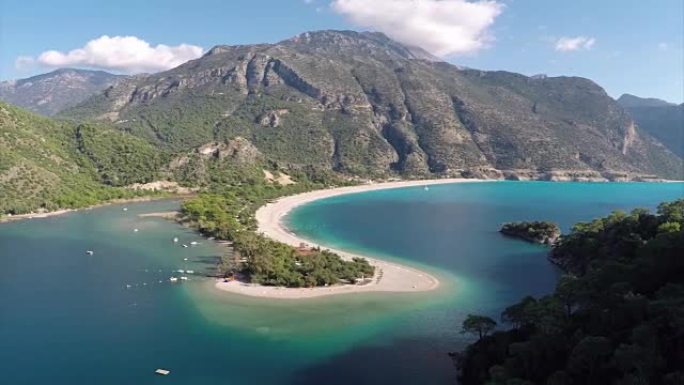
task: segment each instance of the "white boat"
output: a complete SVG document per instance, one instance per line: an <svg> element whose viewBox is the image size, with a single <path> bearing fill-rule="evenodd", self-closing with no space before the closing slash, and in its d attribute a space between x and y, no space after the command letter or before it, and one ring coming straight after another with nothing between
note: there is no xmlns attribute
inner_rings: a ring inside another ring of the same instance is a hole
<svg viewBox="0 0 684 385"><path fill-rule="evenodd" d="M188 246L189 245L183 244L182 247L187 248Z"/></svg>
<svg viewBox="0 0 684 385"><path fill-rule="evenodd" d="M170 372L169 370L161 369L156 369L155 372L156 374L165 376L169 374L170 374Z"/></svg>
<svg viewBox="0 0 684 385"><path fill-rule="evenodd" d="M188 278L187 276L181 276L180 279L185 281L189 279Z"/></svg>
<svg viewBox="0 0 684 385"><path fill-rule="evenodd" d="M176 237L174 237L173 240L174 243L176 243L180 240Z"/></svg>
<svg viewBox="0 0 684 385"><path fill-rule="evenodd" d="M182 260L187 261L188 261L188 258L185 258Z"/></svg>
<svg viewBox="0 0 684 385"><path fill-rule="evenodd" d="M88 255L94 255L94 251L90 250L87 250L86 253Z"/></svg>
<svg viewBox="0 0 684 385"><path fill-rule="evenodd" d="M185 273L185 271L183 269L179 269L178 271L177 269L177 272L183 274L181 273Z"/></svg>
<svg viewBox="0 0 684 385"><path fill-rule="evenodd" d="M138 232L140 230L136 228L137 229L132 230L135 232Z"/></svg>
<svg viewBox="0 0 684 385"><path fill-rule="evenodd" d="M198 245L199 243L195 241L193 241L189 244L194 245Z"/></svg>
<svg viewBox="0 0 684 385"><path fill-rule="evenodd" d="M171 282L177 282L178 280L178 278L174 277L170 277L169 280Z"/></svg>
<svg viewBox="0 0 684 385"><path fill-rule="evenodd" d="M186 273L189 274L194 274L194 271L192 270L186 270Z"/></svg>
<svg viewBox="0 0 684 385"><path fill-rule="evenodd" d="M129 209L125 207L121 210L126 211Z"/></svg>

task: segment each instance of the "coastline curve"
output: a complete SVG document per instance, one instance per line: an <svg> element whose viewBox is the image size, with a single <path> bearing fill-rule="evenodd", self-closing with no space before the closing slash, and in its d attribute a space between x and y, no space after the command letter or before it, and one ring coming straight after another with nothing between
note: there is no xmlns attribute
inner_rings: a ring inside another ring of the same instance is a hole
<svg viewBox="0 0 684 385"><path fill-rule="evenodd" d="M371 282L361 285L339 285L326 287L304 288L292 288L265 286L235 281L225 282L218 280L215 285L218 290L255 297L270 298L293 299L311 298L331 295L370 292L384 292L405 293L431 291L437 289L440 283L436 277L424 271L392 262L357 254L315 243L300 237L289 230L283 222L283 218L294 209L305 204L322 199L343 195L372 191L398 188L444 184L482 182L492 180L452 178L446 179L419 180L376 183L313 191L280 198L259 208L255 216L258 226L257 232L273 240L296 247L305 244L334 252L346 260L354 258L364 258L375 267L375 274Z"/></svg>

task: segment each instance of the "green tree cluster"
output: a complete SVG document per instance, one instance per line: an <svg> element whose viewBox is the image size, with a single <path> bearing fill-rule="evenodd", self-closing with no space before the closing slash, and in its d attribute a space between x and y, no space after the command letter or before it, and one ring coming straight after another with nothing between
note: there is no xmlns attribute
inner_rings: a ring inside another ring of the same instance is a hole
<svg viewBox="0 0 684 385"><path fill-rule="evenodd" d="M0 102L0 216L87 206L114 199L130 198L151 193L126 189L118 187L130 181L146 181L147 177L156 173L157 165L151 147L137 138L107 127L94 128L83 126L77 127L71 123L45 118ZM132 155L126 159L118 149L123 149Z"/></svg>
<svg viewBox="0 0 684 385"><path fill-rule="evenodd" d="M674 385L684 383L684 234L684 199L659 205L656 215L640 209L627 214L618 212L591 222L578 224L553 247L551 257L569 273L561 278L553 294L540 298L528 297L502 311L501 320L512 328L486 335L457 356L462 384L508 385L512 384L577 385L631 384ZM478 319L469 317L468 321L472 323Z"/></svg>
<svg viewBox="0 0 684 385"><path fill-rule="evenodd" d="M242 178L243 182L238 185L213 186L210 191L185 202L182 207L184 221L209 236L231 241L233 252L224 256L220 265L220 274L224 276L240 276L258 284L292 287L306 287L332 285L342 283L353 283L360 279L373 277L374 269L365 259L343 260L340 256L328 251L317 249L298 250L294 247L270 240L256 233L256 224L254 214L257 208L272 199L282 196L324 187L325 185L308 181L306 174L299 174L298 184L283 186L263 182L263 178Z"/></svg>
<svg viewBox="0 0 684 385"><path fill-rule="evenodd" d="M557 240L561 233L560 228L555 224L551 222L541 221L534 221L530 222L519 222L507 223L502 226L500 230L502 234L523 239L530 242L546 244L552 244Z"/></svg>
<svg viewBox="0 0 684 385"><path fill-rule="evenodd" d="M124 186L136 183L147 183L156 180L159 175L159 171L162 165L162 157L160 151L141 139L122 132L86 124L76 126L75 133L75 138L79 152L92 162L102 183L112 186Z"/></svg>

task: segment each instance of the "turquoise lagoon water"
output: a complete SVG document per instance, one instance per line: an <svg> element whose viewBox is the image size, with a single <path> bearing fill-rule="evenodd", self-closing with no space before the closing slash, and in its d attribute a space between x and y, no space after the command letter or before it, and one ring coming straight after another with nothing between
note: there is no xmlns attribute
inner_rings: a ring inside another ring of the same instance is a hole
<svg viewBox="0 0 684 385"><path fill-rule="evenodd" d="M179 203L172 201L151 202L107 207L49 218L0 225L0 376L3 384L350 384L453 384L456 376L446 352L462 347L469 340L457 332L464 315L475 312L497 315L503 307L525 295L549 293L559 272L545 260L545 248L505 238L496 233L500 223L513 220L544 219L556 221L566 229L573 223L604 215L614 209L653 208L658 202L684 197L684 184L586 184L523 182L460 184L378 191L330 198L298 208L285 219L293 231L319 243L386 258L428 270L439 277L443 285L435 292L410 294L355 294L296 301L279 301L242 297L214 291L211 280L191 276L191 281L176 285L167 281L176 269L208 271L224 249L169 221L157 218L140 218L137 214L175 209ZM201 242L195 247L183 248L170 241L177 236L182 243ZM156 367L173 371L167 378L153 375ZM84 250L95 250L91 257Z"/></svg>

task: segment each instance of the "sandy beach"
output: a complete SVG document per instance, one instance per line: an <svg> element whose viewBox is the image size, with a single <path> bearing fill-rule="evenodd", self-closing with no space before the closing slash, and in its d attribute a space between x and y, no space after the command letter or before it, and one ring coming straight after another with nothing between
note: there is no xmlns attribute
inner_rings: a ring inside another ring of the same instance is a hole
<svg viewBox="0 0 684 385"><path fill-rule="evenodd" d="M151 201L171 199L180 199L188 195L182 196L146 196L122 199L115 199L89 206L75 209L62 209L54 211L41 212L22 214L0 217L0 224L15 221L31 219L40 219L58 216L73 212L89 210L101 207L112 205L130 203L146 202ZM167 214L165 213L153 213L156 214Z"/></svg>
<svg viewBox="0 0 684 385"><path fill-rule="evenodd" d="M427 273L414 268L366 256L358 255L320 245L298 237L287 229L282 222L285 215L298 206L317 200L342 195L377 190L416 186L426 186L440 184L481 182L485 180L473 179L437 179L380 183L320 190L281 198L258 209L256 215L259 232L274 240L295 246L305 243L310 246L331 250L347 260L357 257L366 258L375 268L375 275L370 283L359 285L339 285L327 287L307 288L289 288L254 285L238 281L224 282L218 279L215 285L218 289L229 292L258 297L292 299L310 298L330 295L369 292L422 292L436 289L439 285L439 279Z"/></svg>
<svg viewBox="0 0 684 385"><path fill-rule="evenodd" d="M0 218L0 223L22 220L31 219L36 219L47 218L49 217L63 215L70 212L77 211L73 209L63 209L61 210L38 213L32 213L15 215L11 216L7 216Z"/></svg>
<svg viewBox="0 0 684 385"><path fill-rule="evenodd" d="M177 211L158 212L139 214L138 217L143 218L160 218L172 220L177 218L180 213L180 210L175 210Z"/></svg>

